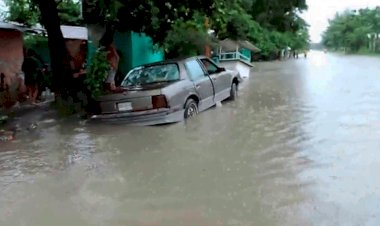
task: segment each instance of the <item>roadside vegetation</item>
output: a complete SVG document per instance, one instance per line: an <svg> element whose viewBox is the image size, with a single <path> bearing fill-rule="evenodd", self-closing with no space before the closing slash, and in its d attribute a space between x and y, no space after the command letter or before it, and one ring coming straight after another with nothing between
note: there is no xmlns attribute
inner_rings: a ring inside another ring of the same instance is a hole
<svg viewBox="0 0 380 226"><path fill-rule="evenodd" d="M329 21L329 26L323 36L323 42L324 46L333 51L343 51L347 53L370 54L368 55L380 54L380 7L373 9L367 8L363 9L346 11L342 13L337 13L335 17Z"/></svg>

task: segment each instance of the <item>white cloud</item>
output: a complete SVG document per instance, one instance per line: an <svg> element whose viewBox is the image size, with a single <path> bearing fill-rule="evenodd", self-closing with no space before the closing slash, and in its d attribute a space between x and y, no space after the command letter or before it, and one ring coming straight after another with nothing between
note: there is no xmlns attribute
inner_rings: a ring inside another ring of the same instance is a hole
<svg viewBox="0 0 380 226"><path fill-rule="evenodd" d="M307 12L303 13L302 17L310 24L310 35L313 42L319 42L321 39L321 35L328 25L328 20L334 17L337 12L342 12L347 9L356 9L368 7L372 7L380 6L380 0L307 0L309 8Z"/></svg>

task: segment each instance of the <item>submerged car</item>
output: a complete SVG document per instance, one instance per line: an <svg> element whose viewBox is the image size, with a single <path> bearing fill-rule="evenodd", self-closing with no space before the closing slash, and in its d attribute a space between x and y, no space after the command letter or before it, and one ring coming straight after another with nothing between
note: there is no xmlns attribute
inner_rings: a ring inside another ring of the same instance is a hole
<svg viewBox="0 0 380 226"><path fill-rule="evenodd" d="M213 106L218 102L228 99L234 100L237 96L238 88L241 78L238 72L227 70L218 66L209 58L200 56L177 60L172 60L146 65L132 69L126 76L121 85L123 92L103 96L98 99L100 112L91 118L96 119L127 122L147 125L164 124L178 122L193 117L199 113Z"/></svg>

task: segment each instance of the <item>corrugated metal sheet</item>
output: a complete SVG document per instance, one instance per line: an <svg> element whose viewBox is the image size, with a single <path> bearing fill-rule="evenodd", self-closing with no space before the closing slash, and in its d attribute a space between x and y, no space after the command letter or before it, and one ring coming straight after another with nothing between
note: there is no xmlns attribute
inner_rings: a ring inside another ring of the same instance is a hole
<svg viewBox="0 0 380 226"><path fill-rule="evenodd" d="M260 52L261 50L248 41L235 41L230 39L226 39L221 41L220 40L219 44L225 52L226 51L236 51L237 49L244 48L250 50L254 52Z"/></svg>
<svg viewBox="0 0 380 226"><path fill-rule="evenodd" d="M27 27L21 24L14 22L8 22L0 21L0 29L9 30L16 30L22 32L39 33L40 33L44 32L44 29L39 25L33 26L35 27Z"/></svg>
<svg viewBox="0 0 380 226"><path fill-rule="evenodd" d="M0 21L0 29L12 30L16 30L19 31L24 32L28 30L29 30L31 29L20 25L18 25L11 23Z"/></svg>
<svg viewBox="0 0 380 226"><path fill-rule="evenodd" d="M65 39L73 39L84 40L88 40L88 30L86 27L72 26L62 25L61 28L61 30Z"/></svg>

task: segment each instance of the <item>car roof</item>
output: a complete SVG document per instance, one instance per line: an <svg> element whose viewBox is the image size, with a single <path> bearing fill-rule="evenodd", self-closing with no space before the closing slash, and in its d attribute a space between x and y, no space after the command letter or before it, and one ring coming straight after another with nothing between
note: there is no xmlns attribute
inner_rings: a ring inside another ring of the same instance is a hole
<svg viewBox="0 0 380 226"><path fill-rule="evenodd" d="M173 59L166 60L153 63L148 64L144 64L136 67L134 68L141 67L148 67L158 65L174 63L178 64L179 63L184 63L186 61L194 59L203 59L208 57L200 55L199 56L185 57L184 57Z"/></svg>

